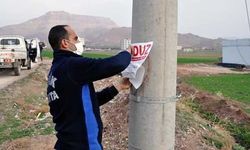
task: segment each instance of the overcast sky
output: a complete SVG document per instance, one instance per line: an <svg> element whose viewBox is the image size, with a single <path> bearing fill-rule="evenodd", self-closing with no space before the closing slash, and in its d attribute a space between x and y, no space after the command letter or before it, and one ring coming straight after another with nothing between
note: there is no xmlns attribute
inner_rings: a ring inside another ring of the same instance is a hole
<svg viewBox="0 0 250 150"><path fill-rule="evenodd" d="M178 33L193 33L204 37L215 38L219 37L228 38L249 38L250 34L247 21L245 4L245 0L179 0L178 5L179 9L178 18ZM132 0L1 0L0 5L0 27L12 24L17 24L42 15L49 11L65 11L71 13L83 15L88 15L108 17L115 21L120 26L131 26L132 14Z"/></svg>

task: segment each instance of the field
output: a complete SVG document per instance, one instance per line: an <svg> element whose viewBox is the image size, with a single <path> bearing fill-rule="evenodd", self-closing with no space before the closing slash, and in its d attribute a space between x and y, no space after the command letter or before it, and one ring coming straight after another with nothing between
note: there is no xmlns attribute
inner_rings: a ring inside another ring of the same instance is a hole
<svg viewBox="0 0 250 150"><path fill-rule="evenodd" d="M188 53L179 54L177 59L177 63L180 64L184 64L201 63L205 63L212 64L219 63L220 61L220 54L218 52L214 52L212 53L190 53L192 54ZM109 57L115 54L114 52L94 52L88 51L83 53L83 56L91 58L104 58ZM52 58L53 56L52 51L48 50L44 50L46 51L43 51L43 56L48 58Z"/></svg>
<svg viewBox="0 0 250 150"><path fill-rule="evenodd" d="M0 109L0 149L6 150L8 149L21 150L29 149L48 150L52 149L56 139L54 133L52 118L49 114L49 110L46 97L46 76L51 64L51 60L45 59L42 65L32 74L29 77L17 82L3 90L0 90L0 98L1 102ZM216 149L228 147L227 143L231 143L229 146L234 144L231 141L231 137L228 133L224 133L222 129L218 129L209 125L210 123L205 119L200 117L196 111L190 111L189 105L186 105L186 100L183 100L177 104L176 124L176 149L194 150L205 149ZM102 107L101 108L104 127L104 132L103 143L104 149L115 149L126 150L128 143L128 117L129 99L128 101L129 91L125 91L120 94L111 102ZM115 81L119 78L116 76L111 78L95 82L95 86L98 90L110 85L110 83Z"/></svg>
<svg viewBox="0 0 250 150"><path fill-rule="evenodd" d="M248 149L250 148L250 92L250 73L244 74L228 74L206 75L197 75L185 77L184 76L183 81L190 87L195 88L198 92L188 93L195 96L194 100L190 100L190 96L187 100L186 104L190 106L194 111L199 112L201 116L226 129L235 139L238 144Z"/></svg>
<svg viewBox="0 0 250 150"><path fill-rule="evenodd" d="M177 103L176 114L176 144L175 149L180 150L198 150L202 149L217 150L245 150L250 149L250 77L249 73L216 66L215 63L219 63L220 53L183 53L178 55L178 85L177 90L182 96ZM55 132L53 128L52 118L49 114L49 110L46 97L46 76L51 65L52 51L44 51L42 56L47 57L41 66L32 74L27 78L19 81L0 91L0 149L34 149L43 150L52 149L55 141ZM101 110L104 126L104 130L103 143L104 149L115 149L126 150L128 143L128 125L129 91L124 91L118 95L115 99L101 108ZM99 81L94 83L97 91L109 85L113 82L117 80L118 76ZM100 52L85 52L83 56L93 58L104 58L114 55L114 53Z"/></svg>
<svg viewBox="0 0 250 150"><path fill-rule="evenodd" d="M83 56L85 57L92 58L104 58L109 57L113 55L113 53L103 52L84 52ZM50 50L44 50L42 53L43 57L52 58L53 58L53 52Z"/></svg>
<svg viewBox="0 0 250 150"><path fill-rule="evenodd" d="M202 57L204 58L198 57L178 57L177 59L177 63L180 64L187 64L198 63L215 64L220 62L219 58L215 58L211 57L212 58L208 57Z"/></svg>
<svg viewBox="0 0 250 150"><path fill-rule="evenodd" d="M212 51L208 52L178 53L177 62L179 66L178 73L183 74L180 78L187 86L179 84L180 92L183 92L183 101L179 104L186 109L190 108L193 112L186 111L185 114L190 114L189 118L183 119L188 116L183 115L183 110L180 111L179 105L177 108L177 122L184 122L184 124L176 128L186 129L186 126L192 117L192 116L196 114L210 123L225 129L227 131L220 131L217 129L213 128L213 130L209 129L209 133L203 133L204 136L197 138L205 140L208 145L215 147L218 149L227 149L242 150L250 148L250 125L249 127L250 119L250 93L249 95L250 87L250 74L242 74L238 72L237 74L230 74L235 72L229 69L221 68L214 65L220 62L221 53L217 51ZM93 58L105 58L114 55L114 53L98 52L88 52L83 54L83 56ZM47 57L51 58L52 54L45 53ZM197 130L201 130L193 125L195 124L189 124ZM220 132L229 132L229 136ZM193 149L198 149L196 145ZM193 120L192 122L197 122L197 120ZM230 142L229 143L230 139L235 139ZM193 87L193 92L190 91ZM177 150L179 145L177 143ZM191 143L187 143L188 146Z"/></svg>
<svg viewBox="0 0 250 150"><path fill-rule="evenodd" d="M196 51L194 52L178 52L178 56L177 61L178 64L183 64L202 63L211 64L215 64L220 62L221 52L219 51L208 51L204 52L200 51Z"/></svg>
<svg viewBox="0 0 250 150"><path fill-rule="evenodd" d="M232 74L229 74L225 75L205 76L193 76L189 78L186 79L187 83L188 83L202 90L208 91L212 93L217 95L221 95L229 98L235 100L246 103L246 104L250 104L250 78L250 74L242 74L238 75Z"/></svg>

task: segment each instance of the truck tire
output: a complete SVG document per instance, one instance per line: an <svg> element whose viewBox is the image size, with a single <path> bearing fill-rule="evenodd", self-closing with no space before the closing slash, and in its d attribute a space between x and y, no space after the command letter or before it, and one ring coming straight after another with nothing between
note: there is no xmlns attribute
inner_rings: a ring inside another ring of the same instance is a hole
<svg viewBox="0 0 250 150"><path fill-rule="evenodd" d="M14 68L14 72L16 76L20 76L21 69L21 65L18 63L16 67Z"/></svg>
<svg viewBox="0 0 250 150"><path fill-rule="evenodd" d="M30 70L31 68L31 60L29 59L27 63L27 69Z"/></svg>

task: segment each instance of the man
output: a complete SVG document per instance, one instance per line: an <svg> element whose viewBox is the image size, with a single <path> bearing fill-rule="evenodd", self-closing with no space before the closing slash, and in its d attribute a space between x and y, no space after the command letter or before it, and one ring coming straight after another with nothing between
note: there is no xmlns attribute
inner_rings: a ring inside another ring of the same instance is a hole
<svg viewBox="0 0 250 150"><path fill-rule="evenodd" d="M102 141L102 123L100 115L99 106L103 105L113 98L121 90L129 88L130 84L128 80L124 79L111 86L106 88L100 92L95 92L95 90L92 82L98 80L116 75L125 69L129 64L131 60L130 52L124 51L112 57L104 59L94 59L86 58L76 54L77 51L81 51L82 44L78 41L78 37L71 27L67 25L59 25L53 27L50 31L48 36L49 42L54 52L54 57L48 77L48 85L47 92L51 115L52 114L55 125L55 129L57 132L57 141L54 148L58 150L102 150L101 139Z"/></svg>
<svg viewBox="0 0 250 150"><path fill-rule="evenodd" d="M33 38L30 42L30 47L29 48L30 52L29 50L29 56L32 61L33 62L37 62L36 58L37 56L37 47L38 49L37 41L34 39Z"/></svg>
<svg viewBox="0 0 250 150"><path fill-rule="evenodd" d="M40 56L41 61L43 61L43 57L42 53L45 46L45 43L43 42L39 42Z"/></svg>

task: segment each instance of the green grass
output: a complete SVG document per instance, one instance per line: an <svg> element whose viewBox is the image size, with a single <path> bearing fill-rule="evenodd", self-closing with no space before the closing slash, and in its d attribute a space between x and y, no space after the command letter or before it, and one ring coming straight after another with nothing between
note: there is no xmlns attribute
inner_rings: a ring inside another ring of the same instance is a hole
<svg viewBox="0 0 250 150"><path fill-rule="evenodd" d="M235 150L246 150L246 149L238 144L235 144L232 149Z"/></svg>
<svg viewBox="0 0 250 150"><path fill-rule="evenodd" d="M219 63L219 58L215 57L180 57L177 59L177 63L180 64L184 64L199 63Z"/></svg>
<svg viewBox="0 0 250 150"><path fill-rule="evenodd" d="M178 58L177 60L178 64L182 64L199 63L219 63L219 58L217 57L209 57L201 56L203 57L195 56L181 57L183 56L179 57ZM111 56L115 54L114 53L104 52L84 52L83 55L84 57L93 58L106 58ZM44 50L42 54L44 56L42 57L53 58L53 52L50 50Z"/></svg>
<svg viewBox="0 0 250 150"><path fill-rule="evenodd" d="M112 56L112 54L105 52L84 52L83 55L84 57L93 58L106 58ZM53 57L53 51L49 50L45 50L42 52L42 56L45 57L52 59Z"/></svg>
<svg viewBox="0 0 250 150"><path fill-rule="evenodd" d="M202 90L208 91L214 94L222 94L222 95L231 99L246 103L246 104L250 104L250 74L243 74L239 75L233 74L230 74L226 75L206 76L196 76L185 78L186 82Z"/></svg>
<svg viewBox="0 0 250 150"><path fill-rule="evenodd" d="M28 127L24 127L24 120L14 118L13 116L8 116L8 120L0 123L0 144L1 144L6 141L28 136L41 135L45 135L52 134L54 131L54 129L52 125L51 124L51 120L47 120L41 121L38 123L34 125ZM49 124L49 126L44 126L47 124Z"/></svg>
<svg viewBox="0 0 250 150"><path fill-rule="evenodd" d="M43 50L42 52L42 56L45 57L49 58L53 58L53 51L49 50Z"/></svg>
<svg viewBox="0 0 250 150"><path fill-rule="evenodd" d="M201 51L187 52L182 52L178 51L178 61L177 59L178 64L182 64L199 63L219 63L220 61L221 55L221 51L209 51L205 50L207 51L199 50Z"/></svg>
<svg viewBox="0 0 250 150"><path fill-rule="evenodd" d="M207 136L203 136L205 137L203 138L207 140L209 144L214 145L216 148L221 149L223 147L223 143L219 140L215 138Z"/></svg>
<svg viewBox="0 0 250 150"><path fill-rule="evenodd" d="M9 116L7 120L5 122L1 122L0 125L0 144L1 144L5 141L7 140L19 138L24 136L28 136L30 132L29 131L29 127L27 131L27 129L21 129L19 128L21 125L22 124L21 121Z"/></svg>
<svg viewBox="0 0 250 150"><path fill-rule="evenodd" d="M250 106L250 74L229 74L225 75L203 76L195 76L186 78L185 80L187 83L192 85L202 90L208 91L214 94L219 95L221 95L230 98L230 99L239 101L246 106ZM243 146L248 149L250 148L250 126L245 124L238 124L230 122L227 120L222 120L212 113L204 111L202 109L199 105L199 104L193 102L188 104L192 109L199 112L203 118L204 118L222 126L227 129L240 145Z"/></svg>
<svg viewBox="0 0 250 150"><path fill-rule="evenodd" d="M106 58L111 56L113 55L102 53L84 53L83 55L84 57L93 58Z"/></svg>
<svg viewBox="0 0 250 150"><path fill-rule="evenodd" d="M240 147L249 149L250 147L250 128L249 124L238 124L231 122L228 120L223 120L214 114L210 112L204 111L199 103L193 100L187 100L186 103L191 109L197 112L201 115L201 117L212 122L212 123L220 125L230 132L231 135L235 138L236 142L240 144L236 147ZM219 144L222 142L218 141L214 141L213 139L206 139L210 142L217 142L213 144L218 148L222 145Z"/></svg>
<svg viewBox="0 0 250 150"><path fill-rule="evenodd" d="M0 90L0 99L1 103L0 108L1 114L4 119L0 121L0 146L4 142L13 140L19 138L28 136L28 137L40 135L46 135L54 133L54 125L51 117L43 118L45 114L44 113L42 108L47 105L46 96L45 94L46 84L40 84L37 81L36 84L41 90L29 92L29 91L24 92L21 96L16 91L17 89L20 90L18 87L22 87L29 86L28 82L32 83L36 78L32 79L34 76L40 78L44 75L35 72L29 75L29 77L25 78L14 83L10 88L13 90L6 89L8 90ZM37 113L31 113L30 109L31 110L37 110L43 114L38 118L43 120L36 120ZM23 99L24 101L19 103L15 102L20 99ZM13 96L7 96L11 94Z"/></svg>

